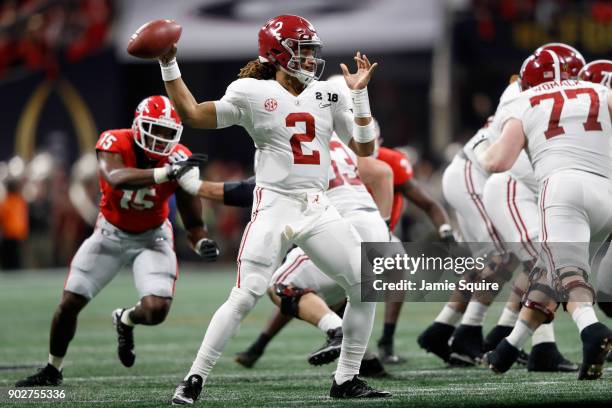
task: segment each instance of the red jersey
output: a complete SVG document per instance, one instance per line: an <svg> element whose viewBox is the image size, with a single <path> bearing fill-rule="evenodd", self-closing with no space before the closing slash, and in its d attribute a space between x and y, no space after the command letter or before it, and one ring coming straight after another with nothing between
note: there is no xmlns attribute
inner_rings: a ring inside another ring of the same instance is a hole
<svg viewBox="0 0 612 408"><path fill-rule="evenodd" d="M136 190L121 190L112 188L99 173L99 182L102 195L100 203L100 211L107 220L121 230L132 233L140 233L158 227L167 219L169 212L169 206L168 201L178 187L178 182L172 181L153 185ZM96 145L96 150L100 151L120 154L125 167L138 168L136 150L141 148L134 143L133 133L131 129L108 130L102 133ZM181 144L177 144L170 155L163 158L156 163L156 167L161 167L170 162L184 160L191 155L191 151Z"/></svg>
<svg viewBox="0 0 612 408"><path fill-rule="evenodd" d="M386 163L391 167L393 174L393 183L395 188L405 183L413 177L413 171L410 163L407 157L402 153L396 150L384 147L379 147L377 158L378 159ZM393 202L390 219L390 230L393 231L401 215L403 204L403 196L401 192L395 189L394 193Z"/></svg>

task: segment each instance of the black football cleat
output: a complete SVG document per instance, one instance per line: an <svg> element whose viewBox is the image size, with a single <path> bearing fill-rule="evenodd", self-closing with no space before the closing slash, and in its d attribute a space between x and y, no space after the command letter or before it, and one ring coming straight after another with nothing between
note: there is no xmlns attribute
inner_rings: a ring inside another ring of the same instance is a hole
<svg viewBox="0 0 612 408"><path fill-rule="evenodd" d="M523 366L527 366L529 361L529 356L531 356L522 349L519 351L519 355L516 361L516 363Z"/></svg>
<svg viewBox="0 0 612 408"><path fill-rule="evenodd" d="M391 376L385 369L382 363L378 357L374 354L370 352L366 351L361 363L360 368L359 375L363 377L378 378L382 378Z"/></svg>
<svg viewBox="0 0 612 408"><path fill-rule="evenodd" d="M393 343L382 343L380 340L378 343L378 354L381 361L386 364L401 364L406 362L405 358L395 354L394 351L394 347Z"/></svg>
<svg viewBox="0 0 612 408"><path fill-rule="evenodd" d="M186 379L180 383L175 390L172 400L172 405L192 405L198 398L202 390L203 380L201 376L196 374L193 374Z"/></svg>
<svg viewBox="0 0 612 408"><path fill-rule="evenodd" d="M601 377L608 352L612 349L612 331L604 324L598 322L585 327L580 334L583 345L583 360L579 371L578 380L595 380Z"/></svg>
<svg viewBox="0 0 612 408"><path fill-rule="evenodd" d="M485 338L483 345L483 349L485 352L490 351L496 348L498 344L512 332L513 327L497 325L491 329Z"/></svg>
<svg viewBox="0 0 612 408"><path fill-rule="evenodd" d="M556 343L552 342L545 342L533 346L529 356L527 367L528 371L535 372L577 372L580 366L565 359L558 349Z"/></svg>
<svg viewBox="0 0 612 408"><path fill-rule="evenodd" d="M371 387L363 380L354 375L353 379L345 382L338 386L334 378L330 392L330 397L339 399L360 398L383 398L390 397L391 393L384 391L377 390Z"/></svg>
<svg viewBox="0 0 612 408"><path fill-rule="evenodd" d="M341 327L334 329L327 330L327 340L320 348L313 352L308 357L308 363L316 366L330 363L337 359L340 355L342 340L343 336Z"/></svg>
<svg viewBox="0 0 612 408"><path fill-rule="evenodd" d="M501 374L509 370L516 361L519 355L520 351L509 343L505 338L498 345L495 349L484 354L482 361L483 364L496 373Z"/></svg>
<svg viewBox="0 0 612 408"><path fill-rule="evenodd" d="M453 334L450 344L450 353L448 361L451 366L460 367L466 367L478 365L480 363L483 353L483 341L482 326L459 325Z"/></svg>
<svg viewBox="0 0 612 408"><path fill-rule="evenodd" d="M246 368L252 368L258 360L264 353L258 353L249 349L242 352L237 353L234 359L235 362L241 365Z"/></svg>
<svg viewBox="0 0 612 408"><path fill-rule="evenodd" d="M496 325L487 335L484 340L483 347L484 352L490 351L495 349L499 343L511 333L514 327ZM516 363L520 365L527 366L529 359L529 354L522 349L521 349L518 357Z"/></svg>
<svg viewBox="0 0 612 408"><path fill-rule="evenodd" d="M121 322L121 316L127 309L117 309L112 312L113 323L116 329L118 344L117 348L119 360L126 367L130 367L134 365L135 359L134 346L133 327L127 325Z"/></svg>
<svg viewBox="0 0 612 408"><path fill-rule="evenodd" d="M47 364L44 368L39 369L37 373L16 382L15 385L17 387L27 387L50 386L60 386L63 380L62 372L58 370L51 364Z"/></svg>
<svg viewBox="0 0 612 408"><path fill-rule="evenodd" d="M424 331L420 334L417 340L420 347L428 352L430 352L442 359L443 361L447 362L449 358L450 352L449 340L455 330L454 326L438 322L434 322Z"/></svg>

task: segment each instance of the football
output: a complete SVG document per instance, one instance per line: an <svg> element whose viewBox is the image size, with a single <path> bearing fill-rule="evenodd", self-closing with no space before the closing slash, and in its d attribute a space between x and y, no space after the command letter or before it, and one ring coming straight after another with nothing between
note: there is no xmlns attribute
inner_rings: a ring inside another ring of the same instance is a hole
<svg viewBox="0 0 612 408"><path fill-rule="evenodd" d="M173 44L179 40L183 28L173 20L165 19L151 21L143 25L135 31L130 38L127 48L127 52L135 57L144 58L156 58L162 56L170 50Z"/></svg>

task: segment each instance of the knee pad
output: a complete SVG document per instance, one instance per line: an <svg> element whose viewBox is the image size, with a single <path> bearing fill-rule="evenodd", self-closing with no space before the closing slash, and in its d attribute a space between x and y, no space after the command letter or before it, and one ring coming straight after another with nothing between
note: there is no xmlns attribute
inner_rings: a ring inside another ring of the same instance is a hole
<svg viewBox="0 0 612 408"><path fill-rule="evenodd" d="M551 311L543 304L539 302L533 301L529 299L525 299L522 303L524 307L529 309L536 310L542 313L547 317L543 324L551 323L554 319L555 314Z"/></svg>
<svg viewBox="0 0 612 408"><path fill-rule="evenodd" d="M606 293L601 291L597 291L597 302L599 306L599 307L608 317L612 318L612 295Z"/></svg>
<svg viewBox="0 0 612 408"><path fill-rule="evenodd" d="M248 261L243 261L241 266L242 270L242 276L244 277L240 283L240 289L245 289L252 293L256 297L258 298L265 294L269 286L269 276L261 272L262 268L268 268L266 266Z"/></svg>
<svg viewBox="0 0 612 408"><path fill-rule="evenodd" d="M231 305L235 312L241 316L245 316L256 304L259 297L254 295L252 292L244 288L240 288L234 287L231 292L227 302Z"/></svg>
<svg viewBox="0 0 612 408"><path fill-rule="evenodd" d="M563 272L559 270L555 270L557 289L558 291L565 310L566 310L566 305L571 291L577 288L583 288L590 292L592 297L593 303L596 296L594 288L588 283L588 276L587 272L580 268L576 268ZM577 276L583 278L580 280L576 280L566 283L562 281L573 276Z"/></svg>
<svg viewBox="0 0 612 408"><path fill-rule="evenodd" d="M308 293L316 293L311 289L304 289L297 287L290 287L283 284L277 284L273 287L276 294L281 300L280 310L283 315L287 315L299 318L299 303L302 296Z"/></svg>

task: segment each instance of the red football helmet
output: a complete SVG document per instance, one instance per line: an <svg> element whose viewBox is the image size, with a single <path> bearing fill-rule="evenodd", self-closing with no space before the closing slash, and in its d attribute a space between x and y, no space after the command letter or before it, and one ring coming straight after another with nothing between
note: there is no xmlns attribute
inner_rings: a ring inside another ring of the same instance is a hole
<svg viewBox="0 0 612 408"><path fill-rule="evenodd" d="M546 50L555 52L559 57L562 63L567 65L566 71L570 72L570 78L577 78L579 71L583 68L586 63L582 55L578 50L571 46L563 43L549 43L539 47L536 51L536 53Z"/></svg>
<svg viewBox="0 0 612 408"><path fill-rule="evenodd" d="M284 71L306 85L312 81L320 78L324 70L325 62L320 56L322 44L312 24L304 18L293 15L282 15L271 19L260 29L258 37L260 61L273 63L277 65Z"/></svg>
<svg viewBox="0 0 612 408"><path fill-rule="evenodd" d="M559 82L559 81L569 79L570 75L567 64L562 64L560 58L554 51L547 50L543 50L533 54L524 61L520 71L520 84L523 91L543 83L552 81Z"/></svg>
<svg viewBox="0 0 612 408"><path fill-rule="evenodd" d="M180 117L174 108L170 100L165 96L149 96L140 102L135 112L135 116L132 127L135 141L145 152L151 158L158 159L164 156L170 155L173 149L179 142L183 128Z"/></svg>
<svg viewBox="0 0 612 408"><path fill-rule="evenodd" d="M612 88L612 60L597 60L591 62L582 68L577 76L580 80L592 82L601 84L608 87L608 88Z"/></svg>

